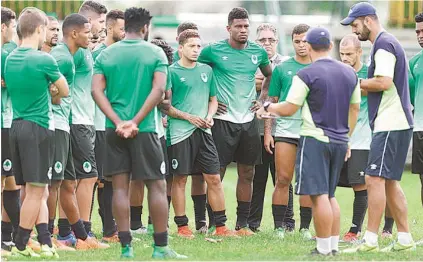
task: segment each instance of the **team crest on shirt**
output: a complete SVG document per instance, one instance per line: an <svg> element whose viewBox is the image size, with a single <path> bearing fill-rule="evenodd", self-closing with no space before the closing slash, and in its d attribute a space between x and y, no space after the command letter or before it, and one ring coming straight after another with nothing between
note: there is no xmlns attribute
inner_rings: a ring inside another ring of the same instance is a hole
<svg viewBox="0 0 423 262"><path fill-rule="evenodd" d="M7 172L11 170L12 166L12 163L10 159L6 159L5 161L4 159L3 166L3 170Z"/></svg>
<svg viewBox="0 0 423 262"><path fill-rule="evenodd" d="M87 161L86 162L85 161L83 165L83 169L86 173L90 173L92 169L92 165Z"/></svg>
<svg viewBox="0 0 423 262"><path fill-rule="evenodd" d="M61 173L63 168L62 164L60 163L62 162L57 161L54 166L54 169L56 173Z"/></svg>
<svg viewBox="0 0 423 262"><path fill-rule="evenodd" d="M166 172L166 165L164 161L161 163L160 170L160 172L164 175Z"/></svg>
<svg viewBox="0 0 423 262"><path fill-rule="evenodd" d="M252 55L251 58L251 60L253 64L257 64L258 62L258 57L256 55Z"/></svg>
<svg viewBox="0 0 423 262"><path fill-rule="evenodd" d="M51 180L52 176L52 169L51 166L48 170L47 175L49 180Z"/></svg>
<svg viewBox="0 0 423 262"><path fill-rule="evenodd" d="M206 83L208 79L208 77L206 73L201 73L201 77L202 81Z"/></svg>
<svg viewBox="0 0 423 262"><path fill-rule="evenodd" d="M172 159L172 167L174 170L177 169L178 165L178 163L177 159Z"/></svg>

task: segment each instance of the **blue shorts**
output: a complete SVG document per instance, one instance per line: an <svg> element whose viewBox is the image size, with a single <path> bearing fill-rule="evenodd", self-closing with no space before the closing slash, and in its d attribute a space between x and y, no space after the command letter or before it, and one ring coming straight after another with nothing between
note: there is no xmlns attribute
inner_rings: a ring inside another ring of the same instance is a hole
<svg viewBox="0 0 423 262"><path fill-rule="evenodd" d="M330 198L334 197L335 192L343 165L348 147L347 144L327 143L322 142L312 137L301 137L297 153L295 170L296 174L295 192L299 195L319 195L328 194Z"/></svg>
<svg viewBox="0 0 423 262"><path fill-rule="evenodd" d="M400 181L403 173L408 152L413 132L411 128L407 130L380 132L373 134L367 166L365 173L366 175L382 177L386 179Z"/></svg>

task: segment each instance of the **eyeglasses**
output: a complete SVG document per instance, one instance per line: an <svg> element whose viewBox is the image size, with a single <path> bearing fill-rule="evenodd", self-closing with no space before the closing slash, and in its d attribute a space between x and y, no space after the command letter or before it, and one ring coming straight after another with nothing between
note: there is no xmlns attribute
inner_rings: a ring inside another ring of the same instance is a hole
<svg viewBox="0 0 423 262"><path fill-rule="evenodd" d="M273 38L260 38L262 39L258 39L258 43L259 42L262 44L266 44L266 42L269 42L271 44L275 44L277 41L277 39Z"/></svg>

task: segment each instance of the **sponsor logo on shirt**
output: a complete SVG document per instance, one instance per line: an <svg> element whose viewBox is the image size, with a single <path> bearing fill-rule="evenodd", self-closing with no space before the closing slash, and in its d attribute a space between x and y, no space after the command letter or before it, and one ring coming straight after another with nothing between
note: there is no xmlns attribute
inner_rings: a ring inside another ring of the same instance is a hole
<svg viewBox="0 0 423 262"><path fill-rule="evenodd" d="M208 77L206 73L201 73L201 77L202 81L206 83L208 79Z"/></svg>
<svg viewBox="0 0 423 262"><path fill-rule="evenodd" d="M223 60L225 61L229 59L228 58L227 56L223 56L222 59Z"/></svg>
<svg viewBox="0 0 423 262"><path fill-rule="evenodd" d="M258 59L256 55L252 55L251 58L251 60L253 64L257 64L258 63Z"/></svg>
<svg viewBox="0 0 423 262"><path fill-rule="evenodd" d="M182 78L180 78L181 83L182 82L186 82L186 80L183 76Z"/></svg>

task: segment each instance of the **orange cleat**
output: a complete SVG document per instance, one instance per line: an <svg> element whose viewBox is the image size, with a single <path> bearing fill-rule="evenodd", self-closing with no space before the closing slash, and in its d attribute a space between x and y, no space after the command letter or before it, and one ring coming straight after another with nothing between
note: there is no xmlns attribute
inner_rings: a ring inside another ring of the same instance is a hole
<svg viewBox="0 0 423 262"><path fill-rule="evenodd" d="M221 227L216 227L216 229L215 236L228 237L234 237L239 238L236 231L231 230L225 226L219 226Z"/></svg>
<svg viewBox="0 0 423 262"><path fill-rule="evenodd" d="M195 238L194 234L193 233L189 228L187 224L186 226L178 227L178 236L189 239L191 239Z"/></svg>
<svg viewBox="0 0 423 262"><path fill-rule="evenodd" d="M61 251L76 251L75 248L68 246L59 241L55 238L52 237L52 242L56 250Z"/></svg>
<svg viewBox="0 0 423 262"><path fill-rule="evenodd" d="M107 243L119 243L120 241L117 233L109 237L104 237L102 238L102 242Z"/></svg>
<svg viewBox="0 0 423 262"><path fill-rule="evenodd" d="M41 247L40 243L30 238L27 244L27 246L31 248L33 251L37 252L37 253L41 251Z"/></svg>
<svg viewBox="0 0 423 262"><path fill-rule="evenodd" d="M88 237L85 241L80 239L77 240L76 247L77 250L82 250L99 249L105 249L111 247L108 245L100 242L96 239L91 237Z"/></svg>
<svg viewBox="0 0 423 262"><path fill-rule="evenodd" d="M352 232L348 232L344 235L343 240L344 242L348 243L352 243L358 241L358 239L359 235Z"/></svg>
<svg viewBox="0 0 423 262"><path fill-rule="evenodd" d="M236 230L236 235L241 236L251 236L256 234L247 227L245 227L243 228L238 229L240 230Z"/></svg>

